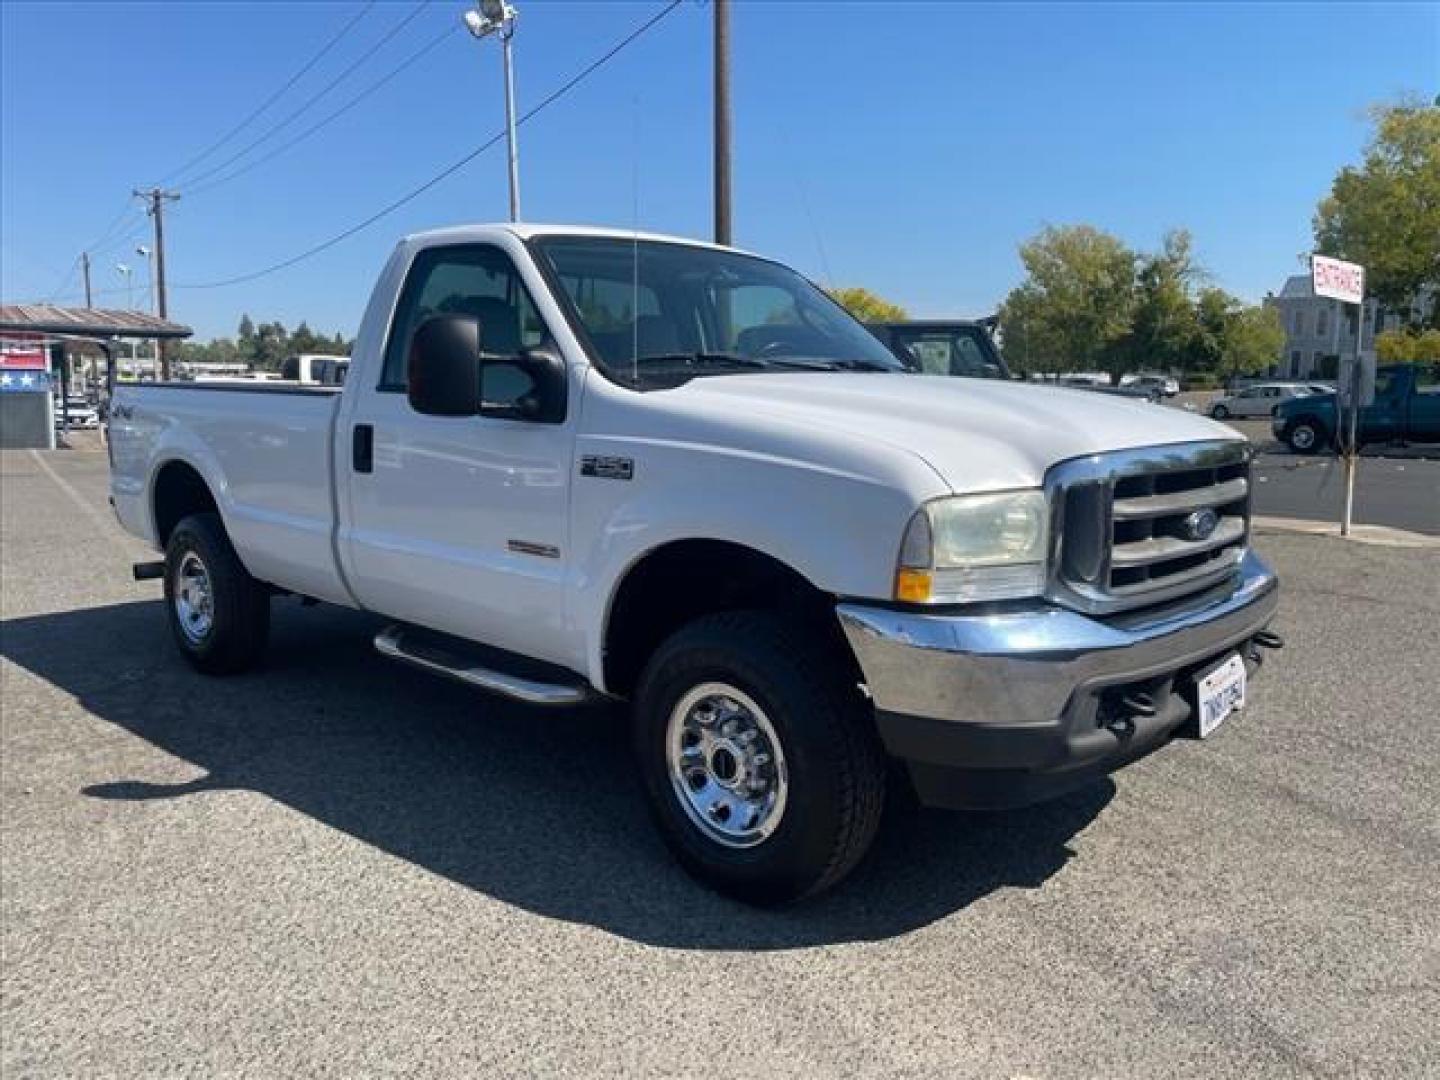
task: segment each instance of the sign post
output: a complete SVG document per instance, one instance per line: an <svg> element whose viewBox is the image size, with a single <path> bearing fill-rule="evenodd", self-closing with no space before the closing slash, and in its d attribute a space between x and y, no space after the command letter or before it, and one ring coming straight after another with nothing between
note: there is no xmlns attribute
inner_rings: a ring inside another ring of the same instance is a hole
<svg viewBox="0 0 1440 1080"><path fill-rule="evenodd" d="M1354 361L1337 372L1337 434L1340 438L1345 487L1341 529L1341 536L1349 536L1352 524L1354 491L1358 461L1357 431L1360 408L1370 403L1374 390L1374 373L1370 370L1368 380L1362 355L1364 311L1364 268L1360 265L1314 254L1311 261L1313 291L1315 296L1332 298L1341 302L1355 305L1356 337Z"/></svg>

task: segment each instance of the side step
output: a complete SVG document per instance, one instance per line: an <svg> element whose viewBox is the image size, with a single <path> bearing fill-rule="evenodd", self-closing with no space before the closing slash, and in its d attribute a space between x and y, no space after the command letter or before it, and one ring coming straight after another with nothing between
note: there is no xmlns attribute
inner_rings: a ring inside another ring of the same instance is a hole
<svg viewBox="0 0 1440 1080"><path fill-rule="evenodd" d="M383 655L435 673L447 676L477 688L530 704L561 707L578 705L594 700L598 697L589 687L580 683L544 681L511 673L482 662L481 653L491 664L505 654L431 632L396 624L383 629L374 639L375 648Z"/></svg>

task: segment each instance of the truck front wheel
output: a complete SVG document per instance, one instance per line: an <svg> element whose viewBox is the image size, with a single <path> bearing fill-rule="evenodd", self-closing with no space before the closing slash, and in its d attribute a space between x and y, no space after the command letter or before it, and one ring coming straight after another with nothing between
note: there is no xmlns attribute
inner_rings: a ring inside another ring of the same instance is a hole
<svg viewBox="0 0 1440 1080"><path fill-rule="evenodd" d="M1315 453L1320 447L1322 440L1320 429L1314 422L1308 419L1302 419L1292 424L1286 435L1286 440L1291 449L1296 453L1305 454Z"/></svg>
<svg viewBox="0 0 1440 1080"><path fill-rule="evenodd" d="M217 513L201 513L184 518L174 527L166 547L165 600L172 635L188 663L206 674L233 674L249 669L259 661L268 639L269 595L266 587L248 574L234 550Z"/></svg>
<svg viewBox="0 0 1440 1080"><path fill-rule="evenodd" d="M690 873L720 891L752 904L783 904L821 892L843 878L859 861L873 841L885 799L885 760L861 694L842 674L845 666L797 626L765 612L732 612L703 617L682 628L660 646L644 672L635 704L634 733L643 778L658 827L672 852Z"/></svg>

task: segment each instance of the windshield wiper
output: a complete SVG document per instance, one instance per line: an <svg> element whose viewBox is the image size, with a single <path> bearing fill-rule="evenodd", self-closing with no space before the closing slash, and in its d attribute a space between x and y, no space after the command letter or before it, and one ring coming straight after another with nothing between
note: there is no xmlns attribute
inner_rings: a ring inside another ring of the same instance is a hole
<svg viewBox="0 0 1440 1080"><path fill-rule="evenodd" d="M724 366L767 369L773 366L771 361L759 358L721 352L710 352L699 351L647 355L638 357L634 362L639 365L658 364L676 364L688 366Z"/></svg>
<svg viewBox="0 0 1440 1080"><path fill-rule="evenodd" d="M902 372L905 370L898 363L893 367L862 359L822 357L788 356L769 358L769 362L777 366L786 366L802 368L810 370L840 370L890 372Z"/></svg>

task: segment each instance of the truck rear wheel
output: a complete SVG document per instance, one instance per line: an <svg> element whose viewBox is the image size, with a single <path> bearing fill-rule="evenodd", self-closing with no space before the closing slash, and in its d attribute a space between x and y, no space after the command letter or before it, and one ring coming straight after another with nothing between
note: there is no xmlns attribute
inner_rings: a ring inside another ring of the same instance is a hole
<svg viewBox="0 0 1440 1080"><path fill-rule="evenodd" d="M643 778L660 832L681 864L693 875L725 894L755 904L782 904L819 893L842 879L869 849L879 823L885 795L885 761L862 695L842 676L843 666L797 627L765 612L734 612L703 617L681 629L659 647L643 675L634 710L634 735Z"/></svg>
<svg viewBox="0 0 1440 1080"><path fill-rule="evenodd" d="M183 518L173 530L166 547L165 601L171 631L181 652L194 668L208 674L234 674L251 668L260 660L269 636L269 593L265 586L251 577L239 560L216 513L203 513Z"/></svg>

